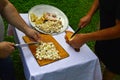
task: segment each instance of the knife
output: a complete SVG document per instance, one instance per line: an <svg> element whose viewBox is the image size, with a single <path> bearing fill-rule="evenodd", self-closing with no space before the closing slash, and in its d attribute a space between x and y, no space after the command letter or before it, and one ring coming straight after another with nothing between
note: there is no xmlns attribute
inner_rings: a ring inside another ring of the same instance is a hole
<svg viewBox="0 0 120 80"><path fill-rule="evenodd" d="M80 27L79 28L78 27L72 35L71 38L81 30L81 27Z"/></svg>
<svg viewBox="0 0 120 80"><path fill-rule="evenodd" d="M15 44L16 47L24 46L36 44L39 44L41 42L29 42L31 43L27 43L19 44Z"/></svg>

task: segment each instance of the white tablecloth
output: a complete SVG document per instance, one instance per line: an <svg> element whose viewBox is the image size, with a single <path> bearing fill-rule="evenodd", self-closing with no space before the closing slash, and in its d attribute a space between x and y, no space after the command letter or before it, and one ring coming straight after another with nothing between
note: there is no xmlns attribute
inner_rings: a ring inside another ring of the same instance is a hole
<svg viewBox="0 0 120 80"><path fill-rule="evenodd" d="M69 54L70 56L66 58L52 63L44 66L39 66L28 47L21 47L19 48L23 64L25 76L27 80L102 80L100 64L98 59L95 54L91 51L89 47L85 44L80 48L80 52L75 52L75 50L68 45L65 41L64 37L65 33L64 32L58 35L53 36ZM15 39L17 43L24 43L22 36L24 36L24 34L22 32L15 28L14 31ZM21 15L27 24L29 24L28 17L28 15L26 14L21 14ZM71 27L68 27L67 31L68 30L69 30L73 31Z"/></svg>

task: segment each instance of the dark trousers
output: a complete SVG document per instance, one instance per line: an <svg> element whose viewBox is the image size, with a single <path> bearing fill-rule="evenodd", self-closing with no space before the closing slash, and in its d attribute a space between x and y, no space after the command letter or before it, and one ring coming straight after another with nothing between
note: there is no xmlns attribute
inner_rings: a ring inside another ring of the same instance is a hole
<svg viewBox="0 0 120 80"><path fill-rule="evenodd" d="M4 59L0 59L0 78L3 80L17 80L15 79L14 70L13 63L10 57Z"/></svg>

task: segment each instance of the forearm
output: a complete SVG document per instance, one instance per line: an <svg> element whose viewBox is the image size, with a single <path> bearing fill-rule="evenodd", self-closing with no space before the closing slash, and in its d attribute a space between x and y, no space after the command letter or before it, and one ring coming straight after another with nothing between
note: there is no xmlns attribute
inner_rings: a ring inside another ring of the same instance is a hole
<svg viewBox="0 0 120 80"><path fill-rule="evenodd" d="M101 30L94 32L85 34L86 38L87 41L91 41L102 40L108 40L118 38L120 38L120 25L116 25L116 26L109 28Z"/></svg>
<svg viewBox="0 0 120 80"><path fill-rule="evenodd" d="M95 13L99 6L99 0L94 0L94 1L90 9L87 14L88 16L93 17L91 16Z"/></svg>
<svg viewBox="0 0 120 80"><path fill-rule="evenodd" d="M24 30L27 30L28 26L27 25L21 17L14 6L10 3L7 3L5 7L3 8L2 13L2 17L3 15L5 19L12 25L16 27L23 32L27 32Z"/></svg>

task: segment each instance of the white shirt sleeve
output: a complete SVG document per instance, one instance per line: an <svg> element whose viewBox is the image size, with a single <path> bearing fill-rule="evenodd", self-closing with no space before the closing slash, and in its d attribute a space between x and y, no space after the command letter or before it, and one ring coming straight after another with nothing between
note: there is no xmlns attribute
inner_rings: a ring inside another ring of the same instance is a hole
<svg viewBox="0 0 120 80"><path fill-rule="evenodd" d="M0 42L3 41L4 37L4 25L1 15L0 16Z"/></svg>

